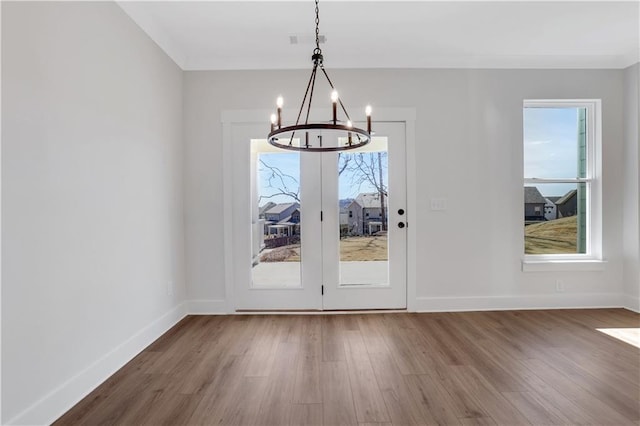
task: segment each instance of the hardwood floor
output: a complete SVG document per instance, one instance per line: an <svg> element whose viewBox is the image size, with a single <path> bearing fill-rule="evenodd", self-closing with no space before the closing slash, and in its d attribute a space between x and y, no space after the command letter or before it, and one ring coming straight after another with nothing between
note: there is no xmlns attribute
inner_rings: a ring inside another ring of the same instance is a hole
<svg viewBox="0 0 640 426"><path fill-rule="evenodd" d="M619 309L412 314L189 316L161 337L58 420L55 425L147 424L152 425L369 425L476 424L527 425L576 424L611 425L638 424L640 420L640 349L596 329L640 328L640 315Z"/></svg>

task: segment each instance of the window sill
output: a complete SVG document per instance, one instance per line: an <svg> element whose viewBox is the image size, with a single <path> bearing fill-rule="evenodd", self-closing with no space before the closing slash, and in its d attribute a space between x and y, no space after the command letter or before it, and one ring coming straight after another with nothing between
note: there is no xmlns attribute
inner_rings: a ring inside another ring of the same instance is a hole
<svg viewBox="0 0 640 426"><path fill-rule="evenodd" d="M594 259L576 260L536 260L522 259L522 272L529 272L560 271L604 271L607 261Z"/></svg>

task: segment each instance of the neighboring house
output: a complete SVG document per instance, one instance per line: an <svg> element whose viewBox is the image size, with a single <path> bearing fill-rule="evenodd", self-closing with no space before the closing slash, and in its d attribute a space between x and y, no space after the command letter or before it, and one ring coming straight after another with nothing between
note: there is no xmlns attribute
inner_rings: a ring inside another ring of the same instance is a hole
<svg viewBox="0 0 640 426"><path fill-rule="evenodd" d="M264 219L265 217L265 212L276 206L276 203L269 201L264 205L260 207L259 208L259 216L257 216L261 219Z"/></svg>
<svg viewBox="0 0 640 426"><path fill-rule="evenodd" d="M364 224L363 217L363 211L362 207L356 200L352 200L348 206L346 210L347 215L348 235L363 235L363 228Z"/></svg>
<svg viewBox="0 0 640 426"><path fill-rule="evenodd" d="M542 195L536 187L524 187L524 212L525 220L534 221L544 221L545 219L544 211L547 200Z"/></svg>
<svg viewBox="0 0 640 426"><path fill-rule="evenodd" d="M290 217L293 212L300 207L299 203L295 202L293 203L285 203L277 204L273 206L264 212L265 220L268 222L277 223L285 219Z"/></svg>
<svg viewBox="0 0 640 426"><path fill-rule="evenodd" d="M382 230L382 223L380 199L379 193L360 193L349 205L347 209L349 230L349 234L354 235L369 235ZM385 207L387 207L387 199L385 196Z"/></svg>
<svg viewBox="0 0 640 426"><path fill-rule="evenodd" d="M349 207L354 200L350 198L348 199L343 199L339 200L339 223L341 226L345 226L349 224Z"/></svg>
<svg viewBox="0 0 640 426"><path fill-rule="evenodd" d="M557 208L555 202L553 201L559 197L545 197L546 202L544 208L544 216L546 220L553 220L557 219ZM554 198L554 200L550 199Z"/></svg>
<svg viewBox="0 0 640 426"><path fill-rule="evenodd" d="M292 212L289 222L290 221L291 223L298 224L300 223L300 210L298 207L297 209Z"/></svg>
<svg viewBox="0 0 640 426"><path fill-rule="evenodd" d="M556 201L557 211L558 218L574 216L577 214L577 203L578 199L577 194L577 190L573 189L575 190L571 190L561 197Z"/></svg>
<svg viewBox="0 0 640 426"><path fill-rule="evenodd" d="M270 237L292 236L299 232L300 210L300 204L296 202L294 203L286 203L276 204L264 212L265 221L264 228L264 234Z"/></svg>

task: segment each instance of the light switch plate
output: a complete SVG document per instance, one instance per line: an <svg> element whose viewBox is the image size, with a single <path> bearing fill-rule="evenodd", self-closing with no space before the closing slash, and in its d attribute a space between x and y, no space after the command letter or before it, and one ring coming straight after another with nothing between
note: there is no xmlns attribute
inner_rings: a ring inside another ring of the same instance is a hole
<svg viewBox="0 0 640 426"><path fill-rule="evenodd" d="M430 204L432 212L433 211L440 211L447 210L447 199L445 198L432 198Z"/></svg>

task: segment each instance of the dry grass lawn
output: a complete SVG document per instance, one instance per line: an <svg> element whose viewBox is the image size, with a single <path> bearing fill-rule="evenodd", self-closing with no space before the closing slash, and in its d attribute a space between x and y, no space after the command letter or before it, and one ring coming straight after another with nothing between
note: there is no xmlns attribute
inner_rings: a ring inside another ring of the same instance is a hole
<svg viewBox="0 0 640 426"><path fill-rule="evenodd" d="M551 221L534 224L525 227L525 254L575 254L577 251L577 216L572 216Z"/></svg>
<svg viewBox="0 0 640 426"><path fill-rule="evenodd" d="M383 236L374 236L348 237L340 240L340 261L384 261L388 260L387 245L387 235ZM290 245L276 248L265 253L261 256L261 262L300 262L300 245Z"/></svg>
<svg viewBox="0 0 640 426"><path fill-rule="evenodd" d="M388 260L388 252L387 235L382 236L372 236L350 237L345 238L340 241L340 261L384 261Z"/></svg>

